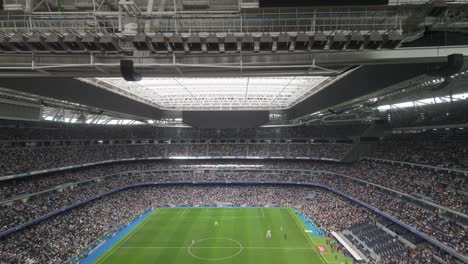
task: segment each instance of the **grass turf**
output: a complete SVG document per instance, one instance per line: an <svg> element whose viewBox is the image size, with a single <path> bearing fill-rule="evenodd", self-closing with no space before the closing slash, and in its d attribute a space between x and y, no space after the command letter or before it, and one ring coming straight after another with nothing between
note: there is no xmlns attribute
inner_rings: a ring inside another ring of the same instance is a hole
<svg viewBox="0 0 468 264"><path fill-rule="evenodd" d="M208 263L253 264L279 264L292 263L297 264L314 263L351 263L350 259L340 253L332 252L324 238L315 236L305 232L307 228L291 208L282 208L158 208L146 217L143 221L94 261L98 264L118 263L163 263L168 264L191 263L195 264ZM271 228L272 237L267 240L265 232ZM326 252L317 251L317 245L325 248ZM214 221L218 221L219 226L215 227Z"/></svg>

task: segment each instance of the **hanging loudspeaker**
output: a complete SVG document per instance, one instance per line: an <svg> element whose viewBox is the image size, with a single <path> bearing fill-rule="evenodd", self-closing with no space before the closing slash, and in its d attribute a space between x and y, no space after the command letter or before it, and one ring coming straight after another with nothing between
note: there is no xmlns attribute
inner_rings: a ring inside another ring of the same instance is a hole
<svg viewBox="0 0 468 264"><path fill-rule="evenodd" d="M142 75L139 73L135 72L132 60L121 60L120 63L120 68L122 77L127 81L139 81L142 79Z"/></svg>

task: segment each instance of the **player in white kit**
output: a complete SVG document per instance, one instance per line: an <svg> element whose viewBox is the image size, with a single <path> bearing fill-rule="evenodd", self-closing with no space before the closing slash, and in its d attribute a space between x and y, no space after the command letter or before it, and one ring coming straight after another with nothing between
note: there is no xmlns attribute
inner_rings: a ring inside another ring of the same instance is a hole
<svg viewBox="0 0 468 264"><path fill-rule="evenodd" d="M218 221L215 221L214 224L215 227L218 227L219 225Z"/></svg>
<svg viewBox="0 0 468 264"><path fill-rule="evenodd" d="M272 230L268 229L266 234L266 238L271 238L271 231Z"/></svg>

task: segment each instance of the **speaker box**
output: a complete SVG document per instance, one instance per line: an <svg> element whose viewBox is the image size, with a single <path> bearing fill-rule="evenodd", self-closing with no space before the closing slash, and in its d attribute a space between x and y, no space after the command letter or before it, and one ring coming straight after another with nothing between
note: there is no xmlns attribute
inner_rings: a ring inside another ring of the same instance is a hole
<svg viewBox="0 0 468 264"><path fill-rule="evenodd" d="M120 68L122 77L127 81L139 81L142 79L142 75L139 73L135 72L132 60L121 60L120 63Z"/></svg>
<svg viewBox="0 0 468 264"><path fill-rule="evenodd" d="M464 64L464 58L463 54L452 54L448 56L447 71L448 71L450 75L458 72L463 68Z"/></svg>
<svg viewBox="0 0 468 264"><path fill-rule="evenodd" d="M464 58L463 54L452 54L447 57L447 63L442 64L442 66L438 67L435 69L429 72L428 75L433 76L448 77L456 73L457 73L463 68L464 64Z"/></svg>

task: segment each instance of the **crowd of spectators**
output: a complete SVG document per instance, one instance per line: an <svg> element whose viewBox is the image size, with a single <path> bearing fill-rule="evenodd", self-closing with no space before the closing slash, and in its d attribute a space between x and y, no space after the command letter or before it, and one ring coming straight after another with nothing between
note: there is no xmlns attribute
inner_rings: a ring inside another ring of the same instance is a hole
<svg viewBox="0 0 468 264"><path fill-rule="evenodd" d="M232 187L223 186L197 187L182 186L172 187L140 187L118 192L76 208L0 239L0 263L61 263L65 262L78 254L89 245L117 226L127 223L135 215L151 207L157 208L162 206L204 204L218 204L222 203L268 205L285 205L302 206L305 214L318 220L323 227L328 227L332 230L338 230L346 228L347 224L340 223L335 226L332 222L342 216L352 218L353 224L366 220L366 212L346 203L343 199L323 190L300 187ZM334 215L332 211L321 214L318 208L326 208L328 204L336 204L334 208L349 211L344 215L338 212ZM410 251L411 257L416 258L432 259L431 255L417 251ZM304 198L313 192L315 196L311 201ZM401 260L401 256L391 256ZM390 262L394 263L407 263L405 262Z"/></svg>
<svg viewBox="0 0 468 264"><path fill-rule="evenodd" d="M406 251L403 255L397 256L393 256L385 259L375 260L371 260L366 264L404 264L408 263L415 264L433 264L446 263L448 264L453 262L450 257L443 255L437 253L439 253L437 249L430 246L421 247L411 250Z"/></svg>
<svg viewBox="0 0 468 264"><path fill-rule="evenodd" d="M346 138L350 136L359 136L369 125L323 126L310 126L249 128L212 129L185 127L174 128L168 127L164 128L160 128L149 125L133 125L129 126L115 125L103 125L75 124L43 121L39 122L13 121L9 120L0 120L0 140L61 140L84 139L196 139L209 139L242 138L246 139L305 138Z"/></svg>
<svg viewBox="0 0 468 264"><path fill-rule="evenodd" d="M352 144L328 143L278 143L224 144L218 143L216 144L145 144L123 145L103 145L69 146L29 147L0 148L0 175L10 175L46 169L56 168L86 163L99 162L118 159L158 157L187 156L199 157L204 156L271 156L294 157L309 157L319 159L323 158L339 160L351 149Z"/></svg>
<svg viewBox="0 0 468 264"><path fill-rule="evenodd" d="M226 172L218 170L193 172L180 170L170 174L161 171L142 173L131 173L108 177L98 181L92 181L86 184L77 185L72 189L61 192L54 191L32 198L24 204L20 201L14 205L2 208L1 230L5 230L55 210L101 193L131 184L148 182L179 181L189 182L196 181L221 181L219 180L294 182L311 182L325 185L346 193L379 209L416 228L424 233L464 254L468 253L468 247L466 243L468 236L468 226L454 221L448 220L432 211L423 209L411 203L375 190L364 185L357 184L350 179L324 173L303 174L293 171L285 173L276 173L265 171L255 172L257 171ZM351 209L343 209L344 204L339 201L327 199L329 208L305 204L307 209L312 214L330 215L329 219L334 219L333 223L320 220L320 216L316 216L317 220L328 228L339 230L347 227L347 221L354 224L353 220L347 220L350 215L352 219L360 215L361 210L357 208Z"/></svg>
<svg viewBox="0 0 468 264"><path fill-rule="evenodd" d="M149 207L157 207L171 205L232 203L239 204L274 205L299 204L311 190L307 188L284 188L266 187L262 188L254 187L145 187L120 192L95 201L64 214L50 219L26 229L0 239L0 263L63 263L78 253L91 243L116 226L125 223L134 215Z"/></svg>
<svg viewBox="0 0 468 264"><path fill-rule="evenodd" d="M451 209L460 213L468 214L468 181L466 175L453 172L367 160L363 160L352 164L342 164L333 162L229 160L221 161L168 160L164 161L138 161L114 163L0 182L0 202L14 198L12 202L3 202L0 208L0 231L6 230L56 210L102 193L131 184L147 182L186 181L248 181L309 182L322 184L343 192L379 209L454 249L462 255L468 255L468 226L462 222L449 219L435 211L381 191L365 183L359 183L356 179L389 188ZM134 190L122 192L79 208L59 217L55 217L29 229L14 234L5 240L0 240L0 252L15 252L15 245L26 252L1 255L0 264L5 257L7 263L40 262L54 263L63 261L80 251L94 239L148 207L169 204L197 203L205 199L203 203L211 203L216 196L233 203L275 204L278 200L301 202L306 213L327 229L340 231L360 222L367 216L367 212L330 193L321 193L312 201L304 200L292 192L290 197L280 191L269 194L262 191L275 188L227 187L197 188L181 187L145 188L138 191ZM0 176L100 161L131 158L186 156L228 156L303 157L341 159L351 148L352 144L309 142L305 143L261 141L241 144L238 140L212 143L163 143L154 141L135 144L96 144L90 141L90 145L72 144L28 145L0 147ZM306 127L283 129L276 128L260 129L213 129L133 127L117 127L10 122L1 121L0 140L114 139L177 138L181 139L194 138L294 138L320 136L326 137L326 131L333 135L333 128L322 129ZM421 134L394 136L385 139L378 147L373 157L451 168L468 168L468 146L466 142L449 140ZM432 255L425 249L408 252L395 260L402 261L414 258L414 263L432 263ZM110 200L117 205L138 199L143 199L135 208L125 208L121 214L103 209ZM75 242L68 233L61 238L55 234L50 234L48 229L60 232L69 232L83 228L91 233L83 233ZM28 198L16 196L47 190L51 188L61 189ZM280 172L247 170L254 168L278 170L290 170ZM216 170L220 167L236 169L244 167L243 171L232 171ZM257 190L259 196L247 196L243 192ZM42 237L48 238L46 244L36 242ZM10 245L4 241L11 239L16 242ZM104 211L93 216L94 209ZM378 263L396 263L389 259ZM319 170L341 174L336 176ZM212 191L213 198L204 196ZM182 195L168 194L169 190ZM159 192L166 192L164 197L159 196ZM140 171L158 170L144 173ZM224 195L218 194L227 189ZM106 221L93 221L102 218ZM306 193L297 191L297 195Z"/></svg>
<svg viewBox="0 0 468 264"><path fill-rule="evenodd" d="M427 169L420 167L413 167L368 160L363 160L351 166L346 170L341 170L341 173L380 185L427 200L463 213L468 213L468 197L462 192L468 189L468 182L465 175L456 173L452 173L445 171L438 171ZM339 166L334 166L336 171L340 171Z"/></svg>
<svg viewBox="0 0 468 264"><path fill-rule="evenodd" d="M8 206L0 208L0 213L2 216L0 219L0 232L7 230L18 225L37 218L48 213L53 212L66 206L71 205L99 194L101 194L127 185L141 182L159 180L155 177L137 177L126 177L124 178L116 178L109 180L90 183L77 186L68 189L63 192L56 191L54 192L48 192L44 195L32 197L31 199L24 202L21 200L17 201L13 206Z"/></svg>
<svg viewBox="0 0 468 264"><path fill-rule="evenodd" d="M423 209L407 201L381 193L365 186L356 184L336 177L319 178L315 181L346 193L392 216L452 248L464 255L468 255L468 244L465 242L468 241L468 225L444 218L435 212Z"/></svg>
<svg viewBox="0 0 468 264"><path fill-rule="evenodd" d="M433 134L422 134L408 134L394 135L390 137L384 138L383 142L379 145L376 151L372 156L378 158L400 161L450 168L455 168L468 169L468 141L459 141L451 140L445 136L440 138Z"/></svg>
<svg viewBox="0 0 468 264"><path fill-rule="evenodd" d="M303 204L302 209L305 213L318 222L320 226L328 230L337 231L341 231L348 228L354 224L361 223L366 216L365 210L361 207L351 204L337 196L324 192L322 192L308 202Z"/></svg>
<svg viewBox="0 0 468 264"><path fill-rule="evenodd" d="M468 182L463 174L450 173L446 171L436 171L417 167L413 167L368 160L364 160L351 165L324 162L278 161L242 161L241 164L259 164L264 168L271 168L317 170L324 170L339 173L399 191L464 213L468 213L468 198L463 194L463 190L468 190ZM176 169L186 166L209 164L216 165L215 161L173 161L144 161L109 164L40 176L29 177L24 180L11 181L0 183L0 201L13 196L40 191L64 184L82 181L122 172L130 171ZM218 163L235 165L240 163L235 161L222 161Z"/></svg>
<svg viewBox="0 0 468 264"><path fill-rule="evenodd" d="M93 162L117 159L171 156L269 156L275 157L280 156L328 158L340 159L350 148L351 144L298 144L294 143L262 144L171 144L109 145L91 145L87 146L0 148L0 175L7 175ZM328 170L361 179L419 197L426 200L466 213L468 212L468 200L463 191L468 189L468 182L465 175L444 171L437 171L418 167L402 166L373 161L361 161L351 166L338 164L317 163L313 168ZM22 191L15 187L0 192L0 198L7 197L12 192L17 194ZM39 189L40 186L47 185L47 177L40 177L31 188ZM126 166L113 165L119 169ZM25 192L30 192L35 190L25 189ZM65 182L66 177L58 181ZM458 160L468 155L461 155ZM117 170L110 170L111 174ZM102 176L102 172L95 175ZM54 180L53 184L59 185ZM4 187L0 184L0 190Z"/></svg>

